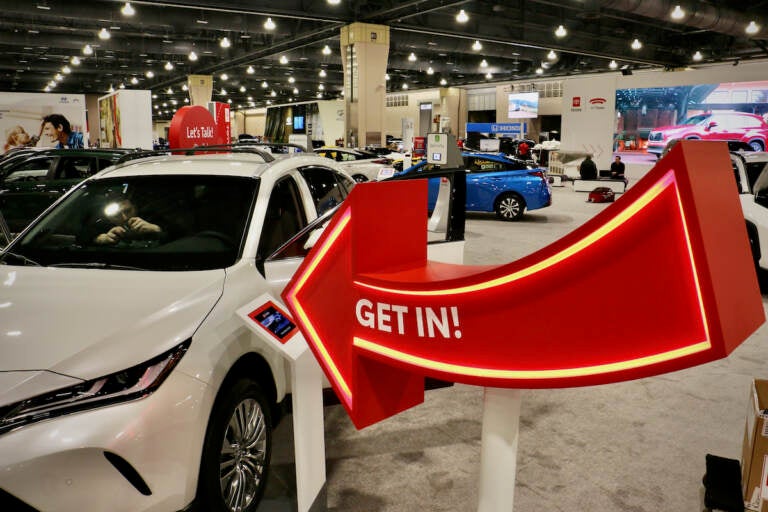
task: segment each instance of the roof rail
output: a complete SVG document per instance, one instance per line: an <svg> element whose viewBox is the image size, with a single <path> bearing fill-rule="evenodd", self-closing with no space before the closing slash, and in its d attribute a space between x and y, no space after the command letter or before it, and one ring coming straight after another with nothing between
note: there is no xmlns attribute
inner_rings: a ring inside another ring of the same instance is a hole
<svg viewBox="0 0 768 512"><path fill-rule="evenodd" d="M300 150L300 152L307 152L308 150L302 146L294 143L263 142L259 142L254 139L243 139L234 144L237 147L246 147L259 146L273 148L295 148Z"/></svg>
<svg viewBox="0 0 768 512"><path fill-rule="evenodd" d="M179 155L193 155L197 153L216 152L246 153L257 154L267 163L274 161L273 155L269 152L260 150L256 148L232 144L218 144L220 145L199 146L188 148L175 148L159 150L153 150L139 151L127 154L121 157L116 161L115 165L122 164L131 160L156 156Z"/></svg>

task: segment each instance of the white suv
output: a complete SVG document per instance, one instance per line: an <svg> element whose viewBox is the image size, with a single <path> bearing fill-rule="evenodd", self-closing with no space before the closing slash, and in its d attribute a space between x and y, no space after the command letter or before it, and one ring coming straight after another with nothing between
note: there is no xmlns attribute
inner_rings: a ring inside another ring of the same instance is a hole
<svg viewBox="0 0 768 512"><path fill-rule="evenodd" d="M747 231L756 267L761 269L768 270L768 152L731 152L731 160L735 175L741 204L746 222Z"/></svg>
<svg viewBox="0 0 768 512"><path fill-rule="evenodd" d="M355 183L337 164L319 156L301 154L276 158L266 153L152 157L114 166L79 184L24 231L0 255L0 510L79 511L177 511L191 506L207 511L250 511L256 509L263 492L269 466L272 427L290 388L289 367L275 350L244 326L235 311L264 292L277 297L285 283L265 278L266 259L315 218L344 199ZM283 249L278 253L299 263L303 244L295 251Z"/></svg>

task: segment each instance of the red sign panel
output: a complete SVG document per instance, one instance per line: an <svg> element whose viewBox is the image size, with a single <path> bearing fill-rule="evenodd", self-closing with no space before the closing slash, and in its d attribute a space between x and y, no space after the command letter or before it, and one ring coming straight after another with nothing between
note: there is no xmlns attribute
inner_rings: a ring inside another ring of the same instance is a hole
<svg viewBox="0 0 768 512"><path fill-rule="evenodd" d="M426 258L425 180L358 184L282 295L354 423L361 428L423 401L423 376L492 387L548 388L589 385L628 380L686 368L726 356L763 322L764 314L738 197L733 191L733 176L725 143L681 142L637 184L592 220L548 247L512 263L488 268L429 262ZM546 320L545 311L557 311L557 321Z"/></svg>
<svg viewBox="0 0 768 512"><path fill-rule="evenodd" d="M205 108L201 106L184 106L178 110L171 120L168 137L170 148L186 148L207 145L221 144L214 119L210 112Z"/></svg>
<svg viewBox="0 0 768 512"><path fill-rule="evenodd" d="M572 99L572 107L580 107L581 99L579 96L574 96Z"/></svg>

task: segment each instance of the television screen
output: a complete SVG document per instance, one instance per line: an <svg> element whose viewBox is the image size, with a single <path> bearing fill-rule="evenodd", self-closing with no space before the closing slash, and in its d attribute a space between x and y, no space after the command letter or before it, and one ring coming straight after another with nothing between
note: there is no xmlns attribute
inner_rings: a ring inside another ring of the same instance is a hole
<svg viewBox="0 0 768 512"><path fill-rule="evenodd" d="M538 115L539 92L532 92L530 93L512 93L508 94L508 116L510 119L519 118L536 118Z"/></svg>
<svg viewBox="0 0 768 512"><path fill-rule="evenodd" d="M294 116L293 119L293 130L296 131L300 130L304 130L305 123L305 119L304 116Z"/></svg>

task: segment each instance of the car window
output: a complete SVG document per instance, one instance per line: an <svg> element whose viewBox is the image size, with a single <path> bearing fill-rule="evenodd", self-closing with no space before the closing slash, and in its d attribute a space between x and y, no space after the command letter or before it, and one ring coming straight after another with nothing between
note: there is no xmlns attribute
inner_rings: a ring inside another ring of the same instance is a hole
<svg viewBox="0 0 768 512"><path fill-rule="evenodd" d="M746 163L745 167L747 178L752 189L756 188L756 182L761 175L763 171L768 165L764 162L753 162L751 163Z"/></svg>
<svg viewBox="0 0 768 512"><path fill-rule="evenodd" d="M354 182L346 177L328 168L314 166L300 169L301 174L307 184L315 204L318 216L323 214L343 201L354 186Z"/></svg>
<svg viewBox="0 0 768 512"><path fill-rule="evenodd" d="M492 160L469 156L471 157L465 157L465 164L471 173L501 171L505 169L505 165L504 163Z"/></svg>
<svg viewBox="0 0 768 512"><path fill-rule="evenodd" d="M92 168L96 165L93 157L83 156L77 156L73 157L67 156L61 156L59 159L54 179L83 179L93 174Z"/></svg>
<svg viewBox="0 0 768 512"><path fill-rule="evenodd" d="M41 157L37 158L31 158L9 172L4 181L8 182L19 181L40 180L45 179L52 164L53 157Z"/></svg>
<svg viewBox="0 0 768 512"><path fill-rule="evenodd" d="M181 175L153 175L103 179L82 183L60 203L32 226L26 234L15 242L12 250L44 265L73 265L129 266L152 270L204 270L231 266L239 258L259 183L257 179L228 176Z"/></svg>
<svg viewBox="0 0 768 512"><path fill-rule="evenodd" d="M307 218L299 192L297 184L292 177L286 177L276 183L272 190L266 212L257 252L257 265L262 265L265 258L271 254L307 225Z"/></svg>
<svg viewBox="0 0 768 512"><path fill-rule="evenodd" d="M98 161L98 168L93 172L97 172L113 165L114 165L115 162L111 160L107 159L99 158Z"/></svg>

